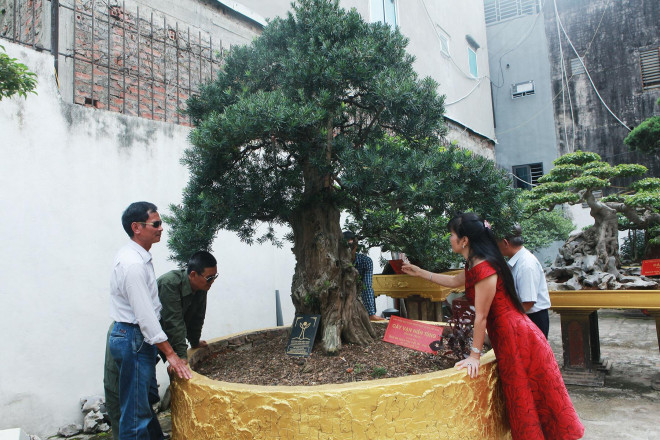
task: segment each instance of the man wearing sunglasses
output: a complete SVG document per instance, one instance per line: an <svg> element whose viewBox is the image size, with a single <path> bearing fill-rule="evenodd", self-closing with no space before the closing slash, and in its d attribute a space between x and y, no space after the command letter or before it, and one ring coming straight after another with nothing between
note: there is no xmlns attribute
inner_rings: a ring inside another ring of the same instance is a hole
<svg viewBox="0 0 660 440"><path fill-rule="evenodd" d="M201 348L207 346L207 342L200 339L205 317L208 291L217 277L217 262L213 255L206 251L198 251L191 256L185 269L176 269L166 273L157 279L158 295L162 305L160 324L174 352L187 364L187 339L192 348ZM111 379L117 375L116 367L106 362L105 371L105 381L106 406L111 422L116 427L119 423L118 382ZM118 439L118 430L113 429L114 440ZM166 358L162 352L160 354L164 362Z"/></svg>
<svg viewBox="0 0 660 440"><path fill-rule="evenodd" d="M154 204L147 202L137 202L130 205L122 215L122 226L131 240L119 250L115 258L110 285L110 316L114 321L107 342L105 388L111 395L113 429L121 439L158 440L165 438L151 405L158 401L158 396L155 369L158 351L162 352L169 364L168 369L185 380L193 377L186 363L176 354L160 324L162 306L159 297L150 249L152 245L159 242L163 231L161 219Z"/></svg>
<svg viewBox="0 0 660 440"><path fill-rule="evenodd" d="M218 276L216 259L208 251L197 251L189 260L186 269L178 269L170 271L158 278L158 285L159 297L163 306L161 314L161 326L167 335L172 347L179 357L187 362L187 338L192 348L204 347L208 344L200 338L205 317L208 291Z"/></svg>

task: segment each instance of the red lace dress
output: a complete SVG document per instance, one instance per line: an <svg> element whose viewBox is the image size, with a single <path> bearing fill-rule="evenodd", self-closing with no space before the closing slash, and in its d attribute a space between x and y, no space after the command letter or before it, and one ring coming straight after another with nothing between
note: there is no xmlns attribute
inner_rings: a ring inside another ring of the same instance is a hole
<svg viewBox="0 0 660 440"><path fill-rule="evenodd" d="M552 350L544 335L528 317L516 309L506 292L502 278L498 277L496 292L487 316L487 329L497 360L499 376L502 383L510 426L514 440L525 440L548 439L559 440L578 439L583 436L584 430L568 394ZM495 269L485 260L466 272L465 286L467 299L474 305L475 291L475 284L481 280L496 273Z"/></svg>

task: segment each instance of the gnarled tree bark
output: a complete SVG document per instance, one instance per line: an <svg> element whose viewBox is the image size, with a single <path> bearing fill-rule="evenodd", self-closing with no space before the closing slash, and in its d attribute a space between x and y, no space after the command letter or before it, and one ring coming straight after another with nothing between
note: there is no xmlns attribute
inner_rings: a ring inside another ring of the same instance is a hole
<svg viewBox="0 0 660 440"><path fill-rule="evenodd" d="M306 183L307 202L297 211L292 214L290 222L293 232L294 244L293 251L296 257L296 265L292 285L292 299L297 313L321 315L321 333L325 353L335 354L340 350L342 341L359 344L365 344L373 340L375 335L366 310L358 298L358 273L352 263L350 250L344 242L340 225L340 212L330 196L332 190L326 186L325 177L318 174L314 166L306 166L304 174Z"/></svg>

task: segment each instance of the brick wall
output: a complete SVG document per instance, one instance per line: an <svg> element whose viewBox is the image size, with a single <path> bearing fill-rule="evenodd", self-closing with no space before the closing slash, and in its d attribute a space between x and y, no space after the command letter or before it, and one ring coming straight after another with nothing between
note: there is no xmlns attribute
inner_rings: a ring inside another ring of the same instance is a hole
<svg viewBox="0 0 660 440"><path fill-rule="evenodd" d="M18 43L38 47L43 30L43 21L42 16L43 0L0 0L0 37Z"/></svg>
<svg viewBox="0 0 660 440"><path fill-rule="evenodd" d="M210 35L181 24L145 8L129 10L119 6L105 6L104 2L90 0L76 3L74 14L75 24L75 46L73 99L75 103L161 121L189 124L188 118L181 114L188 97L199 89L200 84L212 79L221 66L218 56L222 50L221 41L214 41Z"/></svg>
<svg viewBox="0 0 660 440"><path fill-rule="evenodd" d="M62 95L77 104L155 120L190 125L190 119L183 114L188 97L199 91L200 85L214 79L222 64L223 36L234 42L247 42L261 31L261 26L221 4L209 4L192 0L176 5L180 14L187 17L173 17L156 9L157 3L146 0L127 5L125 1L87 0L73 0L59 5L59 27L56 31L59 55L58 72ZM43 0L0 0L0 38L51 51L51 3ZM203 17L196 26L186 23L186 19L193 21L199 17Z"/></svg>

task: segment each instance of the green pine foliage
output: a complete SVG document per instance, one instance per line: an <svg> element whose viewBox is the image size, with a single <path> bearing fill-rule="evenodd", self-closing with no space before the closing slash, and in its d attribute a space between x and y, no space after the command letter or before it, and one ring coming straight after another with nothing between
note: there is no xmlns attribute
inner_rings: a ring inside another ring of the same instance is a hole
<svg viewBox="0 0 660 440"><path fill-rule="evenodd" d="M624 140L624 143L630 148L648 154L654 154L660 152L660 116L656 115L645 120L632 130ZM656 105L660 106L660 99L658 99Z"/></svg>
<svg viewBox="0 0 660 440"><path fill-rule="evenodd" d="M539 211L528 217L524 217L520 223L523 234L525 247L533 252L537 251L549 245L555 241L566 241L575 227L573 221L567 217L564 211L559 206L551 211Z"/></svg>
<svg viewBox="0 0 660 440"><path fill-rule="evenodd" d="M537 213L543 211L552 211L556 205L586 203L591 207L591 212L596 218L597 225L603 213L610 211L619 214L619 229L638 229L647 230L650 244L656 244L659 238L653 233L660 222L660 178L646 178L635 181L627 187L598 200L594 197L594 191L610 187L613 179L624 177L638 177L646 173L647 168L638 164L620 164L613 167L602 161L598 153L578 151L560 157L554 162L556 166L547 174L539 179L540 184L525 195L527 200L524 208L527 213Z"/></svg>
<svg viewBox="0 0 660 440"><path fill-rule="evenodd" d="M498 170L493 162L469 151L452 146L446 147L439 146L423 150L404 149L390 157L367 150L351 151L342 184L349 189L352 199L346 206L351 218L345 223L345 229L352 229L364 238L369 247L379 246L386 251L404 251L411 261L429 270L442 271L455 266L462 260L451 251L446 225L450 217L460 212L475 211L492 224L495 233L506 233L520 216L520 207L514 190L505 172Z"/></svg>
<svg viewBox="0 0 660 440"><path fill-rule="evenodd" d="M413 68L413 57L406 53L407 39L397 30L380 23L365 23L356 11L340 9L336 0L299 0L286 18L275 18L250 45L233 48L216 80L204 86L199 94L188 101L188 111L196 125L183 161L191 173L181 206L173 206L171 245L176 260L184 262L192 249L208 249L218 229L235 231L244 242L269 241L281 245L283 237L274 235L275 225L292 226L300 213L319 204L330 204L350 215L350 227L371 246L382 245L401 249L432 267L445 268L451 265L446 228L447 217L461 210L475 210L504 230L516 219L520 209L509 179L489 161L453 146L443 147L438 139L447 131L443 123L444 97L437 95L437 83L430 78L419 78Z"/></svg>

